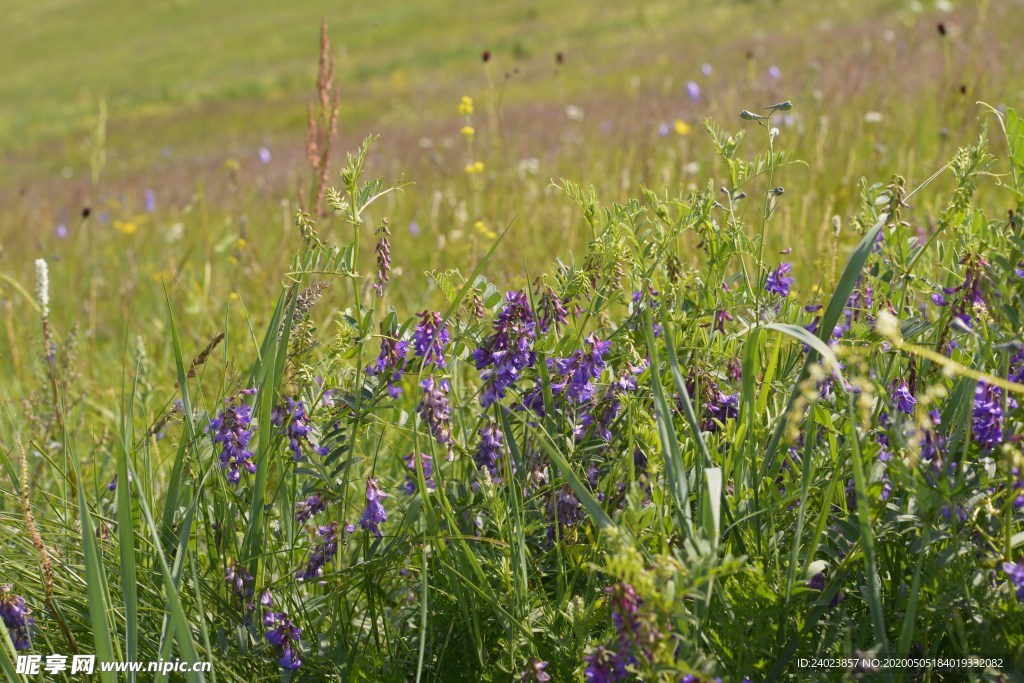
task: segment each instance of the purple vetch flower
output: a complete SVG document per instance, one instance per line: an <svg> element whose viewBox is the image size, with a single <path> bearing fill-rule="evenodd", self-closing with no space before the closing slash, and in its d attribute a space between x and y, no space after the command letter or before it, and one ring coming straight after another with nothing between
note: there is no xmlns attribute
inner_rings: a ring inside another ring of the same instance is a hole
<svg viewBox="0 0 1024 683"><path fill-rule="evenodd" d="M936 292L931 295L931 300L935 305L940 306L946 306L948 303L943 293L941 292Z"/></svg>
<svg viewBox="0 0 1024 683"><path fill-rule="evenodd" d="M565 308L565 302L558 297L550 286L545 286L539 296L537 313L538 325L541 333L546 333L552 328L566 323L568 314Z"/></svg>
<svg viewBox="0 0 1024 683"><path fill-rule="evenodd" d="M543 670L547 667L548 662L535 659L531 659L528 664L526 669L521 672L519 679L521 683L546 683L552 680L550 675Z"/></svg>
<svg viewBox="0 0 1024 683"><path fill-rule="evenodd" d="M153 213L156 209L156 196L154 191L150 188L146 188L144 191L144 210L148 213Z"/></svg>
<svg viewBox="0 0 1024 683"><path fill-rule="evenodd" d="M532 344L536 336L536 325L525 291L509 291L506 296L506 303L493 325L493 332L472 354L485 385L479 401L484 409L505 396L506 391L519 377L523 370L534 365L535 359Z"/></svg>
<svg viewBox="0 0 1024 683"><path fill-rule="evenodd" d="M916 399L911 393L906 382L901 379L896 381L892 390L892 396L895 408L901 412L908 415L912 415L916 404Z"/></svg>
<svg viewBox="0 0 1024 683"><path fill-rule="evenodd" d="M791 263L781 263L778 267L768 275L765 286L766 291L776 294L784 298L789 296L790 292L790 287L795 280L791 277L787 277L791 270Z"/></svg>
<svg viewBox="0 0 1024 683"><path fill-rule="evenodd" d="M692 102L696 103L700 100L701 90L699 86L696 82L691 80L687 82L686 87L686 92L688 96Z"/></svg>
<svg viewBox="0 0 1024 683"><path fill-rule="evenodd" d="M370 376L387 375L387 391L392 398L396 398L403 390L394 384L400 381L404 373L407 362L407 353L409 342L401 341L386 336L381 338L381 348L377 361L367 367L366 374Z"/></svg>
<svg viewBox="0 0 1024 683"><path fill-rule="evenodd" d="M407 470L405 489L407 495L411 495L416 491L417 483L417 477L416 454L411 453L404 458ZM433 464L431 455L420 453L418 459L422 466L425 485L428 490L433 490L435 487L435 482L432 477Z"/></svg>
<svg viewBox="0 0 1024 683"><path fill-rule="evenodd" d="M419 314L420 320L415 329L413 337L414 355L424 359L423 363L424 367L433 364L442 369L446 367L444 356L445 347L450 340L450 333L447 325L443 322L441 314L435 311L424 311Z"/></svg>
<svg viewBox="0 0 1024 683"><path fill-rule="evenodd" d="M255 474L256 466L252 459L254 455L248 448L252 434L251 427L252 408L241 401L241 394L252 393L252 390L246 390L225 400L225 406L218 414L216 418L211 419L207 427L207 432L213 434L213 443L221 445L220 462L221 469L228 470L227 480L233 484L238 484L242 470Z"/></svg>
<svg viewBox="0 0 1024 683"><path fill-rule="evenodd" d="M296 572L296 578L300 581L323 577L324 568L336 555L338 547L338 524L335 520L324 526L318 526L317 531L318 540L305 567Z"/></svg>
<svg viewBox="0 0 1024 683"><path fill-rule="evenodd" d="M300 629L294 625L285 612L276 612L269 610L263 615L263 624L266 630L265 635L266 642L276 647L280 655L278 662L281 667L287 670L297 670L301 665L300 653L298 651L301 635ZM267 607L272 607L272 599L268 590L260 601Z"/></svg>
<svg viewBox="0 0 1024 683"><path fill-rule="evenodd" d="M646 368L646 364L639 366L633 366L627 363L627 368L611 383L595 409L597 429L603 441L609 442L613 439L610 427L616 418L621 414L622 408L621 398L626 394L637 390L638 386L637 378Z"/></svg>
<svg viewBox="0 0 1024 683"><path fill-rule="evenodd" d="M244 599L251 597L253 594L254 577L244 567L233 560L229 560L225 569L225 581L233 593L237 596Z"/></svg>
<svg viewBox="0 0 1024 683"><path fill-rule="evenodd" d="M327 501L321 493L316 492L304 500L296 502L294 506L294 517L296 521L301 524L307 521L316 515L324 511L327 506Z"/></svg>
<svg viewBox="0 0 1024 683"><path fill-rule="evenodd" d="M1019 602L1024 602L1024 558L1015 563L1007 562L1003 563L1002 568L1007 575L1015 590L1015 594Z"/></svg>
<svg viewBox="0 0 1024 683"><path fill-rule="evenodd" d="M604 648L604 646L600 646L593 652L585 656L585 680L589 683L616 683L627 680L626 662L623 657Z"/></svg>
<svg viewBox="0 0 1024 683"><path fill-rule="evenodd" d="M600 340L595 334L591 334L584 340L585 348L576 350L571 356L554 360L553 366L558 375L558 380L552 379L552 393L556 396L564 394L571 403L578 405L587 403L593 398L594 390L593 380L599 378L606 364L604 358L611 346L610 342Z"/></svg>
<svg viewBox="0 0 1024 683"><path fill-rule="evenodd" d="M430 432L438 443L446 448L448 462L452 461L454 457L452 446L450 404L446 394L450 387L448 380L444 379L437 382L432 375L420 383L423 393L418 409L418 413L423 421L427 423Z"/></svg>
<svg viewBox="0 0 1024 683"><path fill-rule="evenodd" d="M288 446L292 453L294 462L300 462L304 459L303 452L303 446L310 448L319 455L324 456L328 454L329 448L325 446L317 446L310 439L311 431L309 420L303 401L296 401L290 397L286 397L287 407L277 406L272 410L271 423L281 429L282 434L286 435L288 439Z"/></svg>
<svg viewBox="0 0 1024 683"><path fill-rule="evenodd" d="M474 460L479 469L488 471L492 479L498 480L498 469L497 462L505 454L504 435L496 421L486 420L478 431L480 442Z"/></svg>
<svg viewBox="0 0 1024 683"><path fill-rule="evenodd" d="M564 485L553 496L550 506L553 517L561 534L567 528L574 526L584 519L584 511L571 487ZM549 535L553 540L555 533L554 526L549 529Z"/></svg>
<svg viewBox="0 0 1024 683"><path fill-rule="evenodd" d="M258 157L260 162L265 165L271 162L272 158L270 150L266 147L261 147L258 151Z"/></svg>
<svg viewBox="0 0 1024 683"><path fill-rule="evenodd" d="M13 593L12 585L3 583L0 587L0 616L11 637L15 650L27 650L31 648L31 634L35 621L30 615L32 611L27 605L23 597Z"/></svg>
<svg viewBox="0 0 1024 683"><path fill-rule="evenodd" d="M378 526L387 520L387 513L380 500L388 496L379 487L375 479L367 479L366 494L367 505L359 521L359 523L362 528L375 534L379 539L382 535Z"/></svg>
<svg viewBox="0 0 1024 683"><path fill-rule="evenodd" d="M1014 271L1016 276L1020 278L1024 278L1024 262L1020 262L1017 266Z"/></svg>
<svg viewBox="0 0 1024 683"><path fill-rule="evenodd" d="M990 450L1003 441L1003 393L1001 389L979 381L976 387L972 415L972 423L973 437L985 451ZM1016 407L1016 401L1010 397L1007 402L1011 409Z"/></svg>

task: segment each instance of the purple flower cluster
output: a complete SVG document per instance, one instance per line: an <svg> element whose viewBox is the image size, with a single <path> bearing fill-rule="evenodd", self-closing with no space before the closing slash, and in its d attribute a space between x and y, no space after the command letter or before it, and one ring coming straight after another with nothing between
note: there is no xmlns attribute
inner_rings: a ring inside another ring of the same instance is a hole
<svg viewBox="0 0 1024 683"><path fill-rule="evenodd" d="M791 264L787 263L781 263L778 267L768 275L765 286L766 291L776 294L784 298L789 296L790 292L790 288L795 279L788 276L791 270Z"/></svg>
<svg viewBox="0 0 1024 683"><path fill-rule="evenodd" d="M972 416L973 439L985 450L990 450L1003 441L1003 393L1001 389L982 382L976 385ZM1008 399L1008 404L1015 408L1016 403L1013 399Z"/></svg>
<svg viewBox="0 0 1024 683"><path fill-rule="evenodd" d="M271 423L275 426L280 427L282 432L288 439L288 446L292 453L294 462L300 462L304 459L303 452L303 444L319 455L324 456L328 454L329 450L326 446L316 446L310 439L311 429L309 424L310 420L303 402L287 397L287 407L276 406L271 415Z"/></svg>
<svg viewBox="0 0 1024 683"><path fill-rule="evenodd" d="M553 395L557 397L564 393L569 402L580 406L593 400L594 390L593 380L598 379L606 365L604 358L611 345L609 341L601 341L594 333L585 339L586 348L576 350L570 357L553 360L553 367L558 376L557 380L553 378L551 386Z"/></svg>
<svg viewBox="0 0 1024 683"><path fill-rule="evenodd" d="M539 297L537 308L538 308L538 325L541 333L546 333L552 328L566 323L567 319L567 312L564 306L565 302L558 297L550 286L545 286Z"/></svg>
<svg viewBox="0 0 1024 683"><path fill-rule="evenodd" d="M585 657L585 680L589 683L615 683L626 680L628 674L624 660L615 653L608 650L603 646L599 646L595 651Z"/></svg>
<svg viewBox="0 0 1024 683"><path fill-rule="evenodd" d="M367 479L366 494L367 505L359 521L360 526L364 529L374 533L379 539L382 535L378 526L387 520L387 513L380 500L388 496L379 487L377 483L374 479Z"/></svg>
<svg viewBox="0 0 1024 683"><path fill-rule="evenodd" d="M16 650L28 650L31 646L31 630L35 623L34 619L30 617L31 611L27 606L23 597L13 593L11 584L1 584L0 589L0 616L11 637Z"/></svg>
<svg viewBox="0 0 1024 683"><path fill-rule="evenodd" d="M447 325L443 322L441 314L435 311L424 311L419 314L420 320L415 329L413 338L414 352L417 357L423 358L424 367L432 363L439 368L445 368L444 350L450 339L450 333Z"/></svg>
<svg viewBox="0 0 1024 683"><path fill-rule="evenodd" d="M336 554L338 549L338 524L335 520L326 525L318 527L317 532L319 539L305 567L297 571L296 578L301 581L322 577L325 565L330 562Z"/></svg>
<svg viewBox="0 0 1024 683"><path fill-rule="evenodd" d="M600 647L585 659L585 679L594 683L614 683L627 680L626 666L638 662L638 656L652 662L654 647L659 637L656 629L641 616L642 601L631 586L625 583L620 583L606 589L611 605L613 622L617 632L618 648L617 652L612 652Z"/></svg>
<svg viewBox="0 0 1024 683"><path fill-rule="evenodd" d="M213 443L221 444L220 465L222 469L228 470L228 481L235 485L240 481L241 469L255 474L256 466L252 459L254 455L248 448L252 434L251 428L252 408L240 400L240 395L225 400L225 406L207 426L207 433L213 433ZM243 390L240 394L251 394L255 390Z"/></svg>
<svg viewBox="0 0 1024 683"><path fill-rule="evenodd" d="M266 630L265 638L269 644L277 648L279 655L279 665L284 669L293 671L298 669L301 665L300 653L298 651L301 635L300 629L294 625L285 612L274 612L272 595L269 590L262 593L261 604L268 609L264 612L263 623Z"/></svg>
<svg viewBox="0 0 1024 683"><path fill-rule="evenodd" d="M493 325L493 332L473 353L476 368L481 371L481 378L484 382L484 388L480 398L481 405L485 408L505 396L506 390L517 380L524 369L534 366L535 358L532 343L536 335L536 324L525 291L509 291L506 296L506 303Z"/></svg>
<svg viewBox="0 0 1024 683"><path fill-rule="evenodd" d="M431 376L419 383L424 392L418 408L419 415L427 424L430 432L438 443L446 448L448 461L455 459L452 444L450 405L446 393L450 388L448 381L444 379L437 381Z"/></svg>
<svg viewBox="0 0 1024 683"><path fill-rule="evenodd" d="M905 380L899 378L894 384L892 391L892 397L896 410L908 415L912 415L917 402L915 398L911 393Z"/></svg>
<svg viewBox="0 0 1024 683"><path fill-rule="evenodd" d="M528 664L526 669L520 672L519 683L547 683L552 680L551 676L543 670L547 667L548 662L535 659L531 659Z"/></svg>
<svg viewBox="0 0 1024 683"><path fill-rule="evenodd" d="M728 419L737 417L739 402L737 395L733 393L727 393L721 390L717 382L706 376L698 388L693 372L685 384L691 397L699 397L704 417L700 424L701 430L709 432L717 432ZM682 410L681 398L676 395L677 409Z"/></svg>
<svg viewBox="0 0 1024 683"><path fill-rule="evenodd" d="M975 307L981 307L985 306L982 291L984 272L989 268L989 264L979 256L969 255L960 261L965 267L964 282L958 286L942 288L941 293L934 293L931 298L934 304L940 306L952 305L953 315L965 325L971 328L971 316Z"/></svg>
<svg viewBox="0 0 1024 683"><path fill-rule="evenodd" d="M497 423L492 420L486 420L478 431L480 442L474 459L479 469L488 471L492 479L498 480L498 469L497 462L505 453L504 435Z"/></svg>
<svg viewBox="0 0 1024 683"><path fill-rule="evenodd" d="M420 453L417 458L415 453L411 453L404 458L407 471L405 489L407 495L412 495L416 490L417 482L416 478L417 472L416 460L418 459L422 465L425 484L428 490L433 490L436 485L432 477L433 465L431 455Z"/></svg>
<svg viewBox="0 0 1024 683"><path fill-rule="evenodd" d="M638 386L637 378L646 369L646 365L634 366L627 364L627 368L611 383L598 405L595 411L597 415L597 430L603 441L607 443L612 440L611 425L620 414L622 410L622 397L626 394L637 390Z"/></svg>
<svg viewBox="0 0 1024 683"><path fill-rule="evenodd" d="M388 394L395 399L402 392L401 388L394 385L402 379L407 361L408 341L401 341L388 337L382 337L380 353L375 363L368 366L366 372L368 376L387 375Z"/></svg>
<svg viewBox="0 0 1024 683"><path fill-rule="evenodd" d="M1005 562L1002 566L1003 571L1005 572L1012 583L1015 590L1016 596L1019 602L1024 602L1024 558L1015 563Z"/></svg>
<svg viewBox="0 0 1024 683"><path fill-rule="evenodd" d="M233 560L229 560L225 570L225 581L228 585L233 593L244 600L252 596L253 592L254 577L247 571L245 567L237 563Z"/></svg>
<svg viewBox="0 0 1024 683"><path fill-rule="evenodd" d="M321 493L318 492L313 494L304 500L296 502L294 508L294 519L300 524L304 523L316 515L324 511L327 506L327 502Z"/></svg>

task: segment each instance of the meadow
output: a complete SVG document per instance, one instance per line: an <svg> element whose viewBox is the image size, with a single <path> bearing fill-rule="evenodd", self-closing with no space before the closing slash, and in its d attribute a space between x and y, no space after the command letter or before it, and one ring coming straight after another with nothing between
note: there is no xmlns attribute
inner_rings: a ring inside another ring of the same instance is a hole
<svg viewBox="0 0 1024 683"><path fill-rule="evenodd" d="M0 76L0 586L0 670L9 681L82 680L69 670L30 675L18 670L19 655L94 654L99 662L178 661L183 669L156 674L95 671L92 680L478 681L1019 680L1024 667L1024 122L1023 3L741 1L664 3L357 3L336 15L312 2L0 2L0 62L18 65ZM814 658L857 657L902 661L902 665L811 667Z"/></svg>

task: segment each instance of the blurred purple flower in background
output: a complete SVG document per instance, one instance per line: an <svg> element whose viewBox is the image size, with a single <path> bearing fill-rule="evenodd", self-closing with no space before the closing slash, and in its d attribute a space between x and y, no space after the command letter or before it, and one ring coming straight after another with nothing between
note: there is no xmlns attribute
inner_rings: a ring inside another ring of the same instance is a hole
<svg viewBox="0 0 1024 683"><path fill-rule="evenodd" d="M270 150L266 147L261 147L258 152L258 157L260 162L265 165L271 162L272 158Z"/></svg>

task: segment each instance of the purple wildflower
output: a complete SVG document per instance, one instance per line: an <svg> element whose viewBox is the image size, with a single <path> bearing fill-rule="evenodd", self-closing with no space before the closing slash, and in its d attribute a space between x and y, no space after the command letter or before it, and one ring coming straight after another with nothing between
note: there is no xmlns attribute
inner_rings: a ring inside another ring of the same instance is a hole
<svg viewBox="0 0 1024 683"><path fill-rule="evenodd" d="M474 459L479 469L488 471L493 479L498 478L498 471L497 462L505 452L504 435L497 423L492 420L488 420L479 429L480 442Z"/></svg>
<svg viewBox="0 0 1024 683"><path fill-rule="evenodd" d="M443 379L438 382L431 376L419 383L424 392L418 408L419 415L427 424L430 432L438 443L446 448L448 461L452 461L454 457L452 446L450 403L445 393L449 390L450 386L447 380Z"/></svg>
<svg viewBox="0 0 1024 683"><path fill-rule="evenodd" d="M303 445L310 448L319 455L323 456L328 454L329 450L326 446L316 446L310 439L311 430L309 424L309 418L302 400L297 401L287 396L287 409L277 405L272 412L271 421L273 425L281 428L282 433L288 437L288 446L292 453L294 462L300 462L304 459L303 454Z"/></svg>
<svg viewBox="0 0 1024 683"><path fill-rule="evenodd" d="M423 311L420 315L420 323L416 326L413 338L414 354L418 357L424 358L424 367L432 363L439 368L445 368L444 350L450 339L450 334L447 324L443 323L441 313L434 311Z"/></svg>
<svg viewBox="0 0 1024 683"><path fill-rule="evenodd" d="M402 379L407 361L408 341L400 341L390 337L381 337L381 348L378 358L375 363L367 366L366 375L373 376L382 374L387 375L388 394L395 399L402 392L401 388L394 385Z"/></svg>
<svg viewBox="0 0 1024 683"><path fill-rule="evenodd" d="M154 191L150 188L146 188L144 191L144 210L148 213L153 213L156 209L156 196Z"/></svg>
<svg viewBox="0 0 1024 683"><path fill-rule="evenodd" d="M972 425L974 438L985 451L990 450L1001 442L1003 438L1003 393L1001 389L987 384L983 382L979 382L976 387L972 414L973 420ZM1015 406L1016 402L1010 399L1009 403Z"/></svg>
<svg viewBox="0 0 1024 683"><path fill-rule="evenodd" d="M593 397L594 389L593 380L599 378L606 364L604 358L610 347L610 342L600 340L594 333L585 339L586 348L577 350L569 357L555 360L553 364L559 376L559 382L552 381L552 391L555 396L563 393L572 404L580 405L589 402Z"/></svg>
<svg viewBox="0 0 1024 683"><path fill-rule="evenodd" d="M338 524L335 520L328 524L317 528L317 534L320 539L314 549L305 567L297 571L296 578L301 581L322 577L325 565L330 562L337 553L338 545Z"/></svg>
<svg viewBox="0 0 1024 683"><path fill-rule="evenodd" d="M565 308L565 302L558 297L550 286L545 286L539 297L538 304L538 324L541 333L546 333L552 328L566 323L568 313Z"/></svg>
<svg viewBox="0 0 1024 683"><path fill-rule="evenodd" d="M625 680L628 676L624 659L620 656L606 649L600 645L595 651L585 657L585 680L589 683L617 683Z"/></svg>
<svg viewBox="0 0 1024 683"><path fill-rule="evenodd" d="M535 659L531 659L528 664L526 669L520 673L520 683L527 683L531 682L538 683L546 683L552 680L550 675L543 671L547 666L548 662Z"/></svg>
<svg viewBox="0 0 1024 683"><path fill-rule="evenodd" d="M250 473L255 473L256 467L252 459L254 455L248 448L252 433L250 428L252 409L237 395L225 400L225 406L207 426L207 432L213 433L213 443L221 444L220 463L222 469L228 470L227 478L230 483L235 484L239 482L242 469ZM252 392L243 390L242 394Z"/></svg>
<svg viewBox="0 0 1024 683"><path fill-rule="evenodd" d="M11 637L16 650L28 650L31 646L31 632L36 621L29 616L32 610L27 606L23 597L13 593L11 584L1 584L0 589L0 616Z"/></svg>
<svg viewBox="0 0 1024 683"><path fill-rule="evenodd" d="M894 403L896 409L908 415L912 415L916 404L916 399L911 393L906 382L901 379L895 382L892 392L892 396Z"/></svg>
<svg viewBox="0 0 1024 683"><path fill-rule="evenodd" d="M271 162L272 158L270 150L266 147L261 147L258 151L258 157L260 162L265 165Z"/></svg>
<svg viewBox="0 0 1024 683"><path fill-rule="evenodd" d="M68 235L68 229L64 223L58 223L56 226L54 231L56 236L60 239L65 239Z"/></svg>
<svg viewBox="0 0 1024 683"><path fill-rule="evenodd" d="M686 91L688 96L692 102L696 103L700 101L701 90L699 86L696 82L691 80L687 82L686 87Z"/></svg>
<svg viewBox="0 0 1024 683"><path fill-rule="evenodd" d="M768 275L765 287L766 291L776 294L784 298L789 296L790 292L790 287L795 280L787 275L791 272L791 264L787 263L781 263L778 267Z"/></svg>
<svg viewBox="0 0 1024 683"><path fill-rule="evenodd" d="M407 495L411 495L415 492L417 484L416 479L417 471L415 454L411 453L404 458L407 471L405 489ZM420 453L418 459L422 465L424 480L428 490L433 490L435 487L435 482L432 477L433 464L431 456L426 454Z"/></svg>
<svg viewBox="0 0 1024 683"><path fill-rule="evenodd" d="M367 505L359 521L360 527L374 533L379 539L382 535L379 529L379 525L387 520L387 513L380 500L388 496L379 487L374 479L367 479L366 493Z"/></svg>
<svg viewBox="0 0 1024 683"><path fill-rule="evenodd" d="M509 291L506 296L506 304L493 325L493 332L473 353L476 368L481 371L481 378L485 384L480 400L481 404L485 408L505 396L506 390L517 380L524 369L534 366L535 358L532 343L536 335L536 325L525 291Z"/></svg>
<svg viewBox="0 0 1024 683"><path fill-rule="evenodd" d="M779 80L781 77L781 73L780 69L775 65L773 65L768 68L768 75L771 80Z"/></svg>
<svg viewBox="0 0 1024 683"><path fill-rule="evenodd" d="M1007 575L1013 585L1018 602L1024 602L1024 558L1016 563L1006 562L1002 565L1002 569Z"/></svg>
<svg viewBox="0 0 1024 683"><path fill-rule="evenodd" d="M253 589L254 577L247 571L245 567L237 563L233 560L229 560L225 570L225 581L228 585L232 593L244 600L250 598L253 594Z"/></svg>
<svg viewBox="0 0 1024 683"><path fill-rule="evenodd" d="M268 643L276 647L280 653L279 662L280 666L287 670L297 670L301 665L300 653L297 651L301 635L300 629L294 625L285 612L275 612L271 610L264 613L263 624L266 630L265 637ZM265 606L270 607L270 594L268 590L261 601Z"/></svg>
<svg viewBox="0 0 1024 683"><path fill-rule="evenodd" d="M304 523L316 515L324 511L327 506L327 502L321 493L318 492L313 494L304 500L296 502L294 508L294 519L300 524Z"/></svg>

